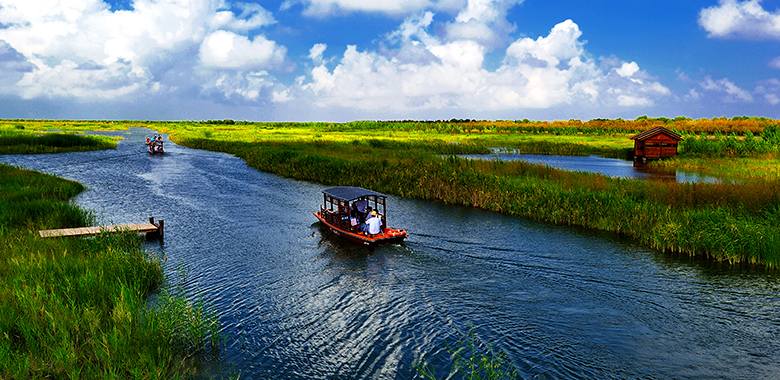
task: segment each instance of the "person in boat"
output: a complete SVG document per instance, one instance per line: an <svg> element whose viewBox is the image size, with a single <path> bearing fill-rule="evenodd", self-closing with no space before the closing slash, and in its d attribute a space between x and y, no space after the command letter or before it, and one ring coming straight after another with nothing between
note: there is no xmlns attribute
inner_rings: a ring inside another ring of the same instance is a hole
<svg viewBox="0 0 780 380"><path fill-rule="evenodd" d="M370 216L366 221L365 225L368 227L366 232L370 235L378 235L381 231L382 221L378 214L374 210L370 215Z"/></svg>
<svg viewBox="0 0 780 380"><path fill-rule="evenodd" d="M364 224L367 213L367 201L363 200L353 202L351 210L352 211L352 215L355 219L355 223L359 232L363 232Z"/></svg>
<svg viewBox="0 0 780 380"><path fill-rule="evenodd" d="M368 226L367 221L371 216L372 212L373 212L371 207L367 206L364 213L362 214L360 219L359 220L359 231L367 233L368 231Z"/></svg>

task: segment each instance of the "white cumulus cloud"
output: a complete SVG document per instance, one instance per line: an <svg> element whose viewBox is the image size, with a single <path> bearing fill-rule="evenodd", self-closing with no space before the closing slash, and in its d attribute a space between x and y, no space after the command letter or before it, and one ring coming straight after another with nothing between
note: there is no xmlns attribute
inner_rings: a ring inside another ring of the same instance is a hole
<svg viewBox="0 0 780 380"><path fill-rule="evenodd" d="M766 64L771 68L778 69L780 69L780 57L776 57Z"/></svg>
<svg viewBox="0 0 780 380"><path fill-rule="evenodd" d="M260 35L251 39L237 33L245 32L276 23L271 14L257 4L235 4L238 14L221 9L225 4L220 0L134 0L132 10L111 11L108 5L100 0L69 1L65 0L0 0L0 40L24 58L27 69L20 80L0 91L13 92L25 98L48 97L73 97L86 100L100 100L118 98L133 94L151 94L167 89L158 81L161 76L153 72L157 64L165 62L162 67L191 72L195 62L190 53L200 45L201 58L207 67L226 69L248 69L269 68L283 61L286 50ZM231 49L214 45L215 40L230 43ZM174 58L184 58L183 62L166 62ZM176 83L168 83L168 89L176 89Z"/></svg>
<svg viewBox="0 0 780 380"><path fill-rule="evenodd" d="M273 41L268 40L262 36L257 36L251 41L247 37L228 31L219 30L208 35L201 44L200 51L201 62L206 66L220 68L268 68L282 63L286 53L286 48L279 46Z"/></svg>
<svg viewBox="0 0 780 380"><path fill-rule="evenodd" d="M703 81L699 83L700 87L705 90L717 93L722 93L726 95L722 100L726 102L735 102L739 101L746 102L753 102L753 97L749 92L739 87L726 78L723 78L718 80L714 80L710 77L706 77Z"/></svg>
<svg viewBox="0 0 780 380"><path fill-rule="evenodd" d="M523 0L469 0L465 8L460 11L453 22L447 23L446 27L448 39L453 40L465 39L475 41L489 49L500 46L509 41L509 33L515 30L515 26L507 21L506 16L509 9L523 2Z"/></svg>
<svg viewBox="0 0 780 380"><path fill-rule="evenodd" d="M630 77L639 70L639 68L635 61L630 63L625 63L618 69L616 69L616 71L620 76L625 77Z"/></svg>
<svg viewBox="0 0 780 380"><path fill-rule="evenodd" d="M242 10L239 16L228 10L222 10L215 13L211 20L210 25L212 29L225 29L235 31L244 32L275 24L277 22L269 11L257 4L237 3L236 7Z"/></svg>
<svg viewBox="0 0 780 380"><path fill-rule="evenodd" d="M771 79L759 82L755 90L755 93L762 97L766 101L770 104L774 106L780 103L780 81L776 78Z"/></svg>
<svg viewBox="0 0 780 380"><path fill-rule="evenodd" d="M410 16L391 37L402 45L398 51L417 49L427 52L432 60L404 60L370 51L360 51L354 46L348 47L333 70L320 63L323 50L313 48L311 56L316 66L310 71L308 80L301 85L301 90L313 96L315 105L322 107L352 107L365 110L394 110L459 109L476 111L530 108L545 108L579 102L628 107L652 105L653 99L669 95L670 91L640 70L638 64L617 62L618 66L604 71L585 52L579 28L573 21L567 20L555 26L548 35L536 39L522 38L515 41L506 49L504 63L494 71L485 70L483 63L488 48L471 39L442 40L427 33L432 16Z"/></svg>
<svg viewBox="0 0 780 380"><path fill-rule="evenodd" d="M398 1L376 0L285 0L280 7L283 11L289 9L295 5L300 4L304 6L304 15L315 17L326 17L338 12L374 12L390 14L405 14L417 12L427 9L442 10L447 10L451 11L461 9L465 1L463 0L410 0Z"/></svg>
<svg viewBox="0 0 780 380"><path fill-rule="evenodd" d="M761 0L749 0L745 1L733 0L720 0L718 5L703 9L699 16L699 24L708 32L710 37L760 39L780 39L780 12L768 12L761 5Z"/></svg>

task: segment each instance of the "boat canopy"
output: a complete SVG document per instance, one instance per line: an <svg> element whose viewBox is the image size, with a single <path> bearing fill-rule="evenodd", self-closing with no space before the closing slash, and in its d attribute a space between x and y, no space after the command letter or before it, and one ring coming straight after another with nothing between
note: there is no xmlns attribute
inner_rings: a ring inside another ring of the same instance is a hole
<svg viewBox="0 0 780 380"><path fill-rule="evenodd" d="M360 187L355 187L344 186L340 187L336 187L324 190L322 192L327 195L335 199L349 202L356 199L371 196L382 198L386 198L387 196L383 194L379 193Z"/></svg>

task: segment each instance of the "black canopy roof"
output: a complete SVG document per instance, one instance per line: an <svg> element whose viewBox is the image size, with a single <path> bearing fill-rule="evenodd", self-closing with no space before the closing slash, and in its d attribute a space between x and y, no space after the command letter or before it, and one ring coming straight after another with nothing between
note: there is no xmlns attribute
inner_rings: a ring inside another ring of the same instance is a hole
<svg viewBox="0 0 780 380"><path fill-rule="evenodd" d="M325 194L337 199L347 201L351 201L355 199L367 196L374 196L379 197L386 198L386 195L379 193L366 189L359 187L353 187L344 186L340 187L336 187L328 189L321 191Z"/></svg>

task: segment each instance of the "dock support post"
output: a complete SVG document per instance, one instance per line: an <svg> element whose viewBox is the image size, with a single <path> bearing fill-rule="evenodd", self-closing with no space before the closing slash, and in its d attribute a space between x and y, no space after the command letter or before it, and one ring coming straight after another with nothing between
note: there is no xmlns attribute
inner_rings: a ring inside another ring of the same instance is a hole
<svg viewBox="0 0 780 380"><path fill-rule="evenodd" d="M154 217L150 216L149 219L149 223L153 224L153 225L157 226L157 231L151 234L147 234L148 239L149 238L158 238L162 240L164 236L164 221L159 219L157 223L154 222Z"/></svg>

